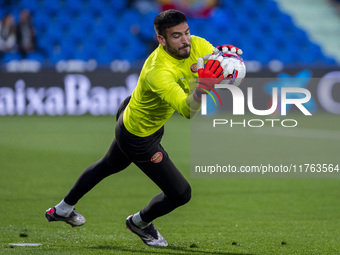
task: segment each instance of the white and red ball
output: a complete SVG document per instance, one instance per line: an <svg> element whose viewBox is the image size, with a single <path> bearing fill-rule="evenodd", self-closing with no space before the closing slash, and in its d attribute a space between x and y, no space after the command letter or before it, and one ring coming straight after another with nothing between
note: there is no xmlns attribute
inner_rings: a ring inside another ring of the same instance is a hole
<svg viewBox="0 0 340 255"><path fill-rule="evenodd" d="M246 67L244 62L241 56L237 54L230 51L223 53L223 58L227 61L227 65L225 69L225 72L229 71L228 72L228 76L221 81L220 84L226 84L238 86L242 83L246 75Z"/></svg>

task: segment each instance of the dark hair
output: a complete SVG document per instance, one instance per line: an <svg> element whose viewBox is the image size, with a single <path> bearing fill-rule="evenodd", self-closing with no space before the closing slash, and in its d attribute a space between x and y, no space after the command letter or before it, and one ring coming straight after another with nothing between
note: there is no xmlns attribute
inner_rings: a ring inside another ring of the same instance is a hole
<svg viewBox="0 0 340 255"><path fill-rule="evenodd" d="M185 15L181 12L176 10L171 9L161 12L154 20L154 28L157 34L160 35L165 36L165 30L172 27L180 24L184 22L187 22L187 19Z"/></svg>

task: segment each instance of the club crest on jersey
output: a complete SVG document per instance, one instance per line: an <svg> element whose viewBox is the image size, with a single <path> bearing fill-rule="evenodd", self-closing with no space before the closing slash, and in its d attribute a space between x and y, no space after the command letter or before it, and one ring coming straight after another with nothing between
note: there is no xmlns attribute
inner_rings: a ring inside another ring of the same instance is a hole
<svg viewBox="0 0 340 255"><path fill-rule="evenodd" d="M191 70L191 72L196 73L197 73L197 63L193 63L195 64L192 64L190 68Z"/></svg>
<svg viewBox="0 0 340 255"><path fill-rule="evenodd" d="M156 163L158 163L162 161L163 157L163 156L162 152L158 152L154 154L151 158L151 162Z"/></svg>

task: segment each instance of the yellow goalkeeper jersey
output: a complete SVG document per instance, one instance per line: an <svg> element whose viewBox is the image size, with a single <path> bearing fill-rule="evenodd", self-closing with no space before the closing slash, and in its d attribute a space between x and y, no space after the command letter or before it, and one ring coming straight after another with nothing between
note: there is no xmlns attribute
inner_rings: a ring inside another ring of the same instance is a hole
<svg viewBox="0 0 340 255"><path fill-rule="evenodd" d="M157 49L152 53L145 62L140 74L137 85L132 94L130 102L124 111L123 120L124 125L129 132L140 137L145 137L150 135L159 130L175 111L187 118L190 118L190 107L186 104L186 99L190 94L190 78L198 78L196 63L198 58L211 53L214 48L209 42L202 38L191 35L191 50L189 58L182 60L178 60L172 57L164 50L162 45L159 45Z"/></svg>

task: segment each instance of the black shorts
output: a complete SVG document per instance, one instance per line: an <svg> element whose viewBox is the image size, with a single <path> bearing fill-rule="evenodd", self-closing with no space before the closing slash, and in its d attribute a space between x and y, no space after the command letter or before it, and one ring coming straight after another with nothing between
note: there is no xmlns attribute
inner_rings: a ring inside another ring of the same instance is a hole
<svg viewBox="0 0 340 255"><path fill-rule="evenodd" d="M131 134L125 127L123 121L123 113L130 100L131 97L127 97L121 104L118 110L116 118L117 120L115 132L117 142L119 146L126 155L133 163L144 162L149 162L158 163L162 161L164 156L168 157L166 152L160 145L161 140L164 133L164 125L157 131L153 134L149 136L145 137L141 137Z"/></svg>
<svg viewBox="0 0 340 255"><path fill-rule="evenodd" d="M123 113L131 98L126 98L121 105L117 113L118 119L115 130L115 138L109 150L105 156L107 160L112 162L112 165L120 165L119 171L122 170L131 163L133 163L137 166L152 180L160 187L167 197L171 198L180 196L187 191L190 187L187 181L173 163L165 150L161 145L161 140L164 133L164 126L162 127L152 135L145 137L139 137L130 133L125 127L123 123Z"/></svg>

